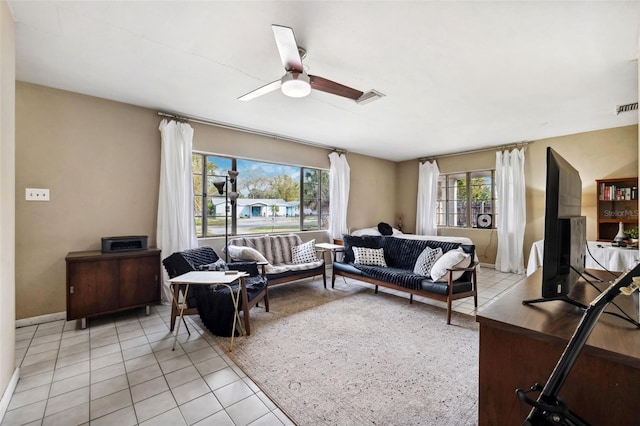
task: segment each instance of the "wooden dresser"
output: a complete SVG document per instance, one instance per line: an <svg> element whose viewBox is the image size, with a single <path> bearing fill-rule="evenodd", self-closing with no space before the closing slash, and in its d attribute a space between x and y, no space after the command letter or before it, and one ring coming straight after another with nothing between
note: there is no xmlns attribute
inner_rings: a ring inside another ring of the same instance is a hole
<svg viewBox="0 0 640 426"><path fill-rule="evenodd" d="M143 306L147 306L147 314L149 305L160 303L160 249L147 249L145 250L127 251L115 253L103 253L99 251L70 252L66 257L67 297L67 320L83 319L82 327L86 326L85 318Z"/></svg>
<svg viewBox="0 0 640 426"><path fill-rule="evenodd" d="M479 377L479 425L521 425L532 408L516 398L515 388L527 389L536 382L545 384L582 316L580 309L566 303L557 301L528 306L522 305L521 300L539 297L541 292L541 268L535 273L517 284L500 298L478 313L477 320L480 326ZM572 410L592 425L640 425L640 412L638 401L640 386L640 329L618 318L603 313L559 394ZM569 296L586 304L596 297L597 291L581 281ZM619 296L614 301L634 318L638 319L638 292L633 297ZM611 275L601 271L590 271L603 278L611 279ZM601 290L609 284L599 283ZM606 310L613 311L611 306Z"/></svg>

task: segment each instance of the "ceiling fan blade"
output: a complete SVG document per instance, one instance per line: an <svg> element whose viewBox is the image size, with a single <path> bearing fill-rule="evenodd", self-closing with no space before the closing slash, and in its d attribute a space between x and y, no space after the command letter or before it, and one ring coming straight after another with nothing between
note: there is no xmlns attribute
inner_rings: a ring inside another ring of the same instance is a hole
<svg viewBox="0 0 640 426"><path fill-rule="evenodd" d="M355 101L359 99L363 94L363 92L343 85L327 79L317 76L309 75L311 87L313 89L325 92L339 96L351 99Z"/></svg>
<svg viewBox="0 0 640 426"><path fill-rule="evenodd" d="M272 28L277 46L284 68L288 71L292 71L303 72L302 59L301 59L294 33L292 28L276 25L272 25Z"/></svg>
<svg viewBox="0 0 640 426"><path fill-rule="evenodd" d="M247 101L251 100L258 97L276 90L281 88L281 80L279 79L267 84L244 95L238 98L238 100Z"/></svg>

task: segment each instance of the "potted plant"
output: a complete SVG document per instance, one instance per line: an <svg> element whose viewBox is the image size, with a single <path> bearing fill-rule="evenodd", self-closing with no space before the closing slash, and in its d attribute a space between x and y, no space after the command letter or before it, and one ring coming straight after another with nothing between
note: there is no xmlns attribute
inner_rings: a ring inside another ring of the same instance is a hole
<svg viewBox="0 0 640 426"><path fill-rule="evenodd" d="M638 243L638 229L636 228L632 228L624 231L626 236L631 242L634 245Z"/></svg>

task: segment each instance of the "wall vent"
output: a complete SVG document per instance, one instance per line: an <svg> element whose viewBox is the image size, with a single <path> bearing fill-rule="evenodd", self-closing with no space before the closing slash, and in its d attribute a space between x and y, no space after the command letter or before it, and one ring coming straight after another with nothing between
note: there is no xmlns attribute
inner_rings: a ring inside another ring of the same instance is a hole
<svg viewBox="0 0 640 426"><path fill-rule="evenodd" d="M622 105L617 106L616 111L616 115L621 114L619 113L633 111L638 109L638 102L634 102L636 103L633 103Z"/></svg>

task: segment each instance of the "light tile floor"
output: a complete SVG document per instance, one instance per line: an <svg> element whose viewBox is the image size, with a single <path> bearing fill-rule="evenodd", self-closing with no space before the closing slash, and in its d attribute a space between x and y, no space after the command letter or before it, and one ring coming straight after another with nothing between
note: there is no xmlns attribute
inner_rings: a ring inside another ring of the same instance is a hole
<svg viewBox="0 0 640 426"><path fill-rule="evenodd" d="M291 421L226 354L227 348L218 345L196 317L188 318L192 334L181 332L176 350L172 351L173 338L168 327L170 312L169 306L155 306L147 317L142 309L90 320L86 329L78 329L77 321L56 321L16 329L16 363L20 368L20 378L1 425L150 425L292 425ZM483 266L478 273L479 309L487 305L525 276L498 272ZM454 302L454 310L466 314L475 315L472 297ZM445 307L444 303L418 297L414 300ZM348 280L349 284L360 285L358 281Z"/></svg>

